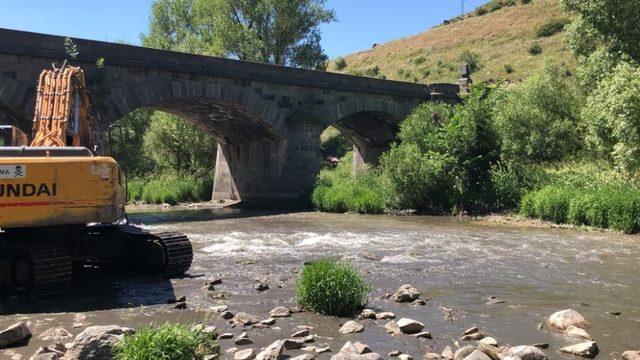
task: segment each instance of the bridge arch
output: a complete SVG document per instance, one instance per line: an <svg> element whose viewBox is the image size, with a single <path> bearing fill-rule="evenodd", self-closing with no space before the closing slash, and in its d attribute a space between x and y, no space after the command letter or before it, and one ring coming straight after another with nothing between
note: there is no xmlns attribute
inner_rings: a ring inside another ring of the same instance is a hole
<svg viewBox="0 0 640 360"><path fill-rule="evenodd" d="M32 114L34 105L33 92L33 88L30 88L16 79L13 73L0 73L0 122L4 122L16 126L26 132L31 128L31 118L30 114Z"/></svg>

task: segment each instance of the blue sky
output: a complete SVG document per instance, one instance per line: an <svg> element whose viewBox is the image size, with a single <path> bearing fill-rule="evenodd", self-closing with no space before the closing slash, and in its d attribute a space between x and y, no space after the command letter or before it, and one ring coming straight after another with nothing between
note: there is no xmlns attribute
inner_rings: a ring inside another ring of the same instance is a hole
<svg viewBox="0 0 640 360"><path fill-rule="evenodd" d="M0 0L0 27L29 31L107 41L123 40L135 44L139 43L139 35L147 30L151 0ZM369 48L375 43L382 43L421 32L440 23L445 19L460 15L460 0L328 0L326 4L337 12L338 22L323 26L323 45L328 55L333 58ZM468 11L488 1L486 0L465 0L465 5Z"/></svg>

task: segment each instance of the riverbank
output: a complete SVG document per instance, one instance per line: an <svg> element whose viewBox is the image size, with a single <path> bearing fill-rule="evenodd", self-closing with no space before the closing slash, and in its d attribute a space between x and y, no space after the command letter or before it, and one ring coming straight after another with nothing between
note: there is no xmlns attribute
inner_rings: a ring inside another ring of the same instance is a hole
<svg viewBox="0 0 640 360"><path fill-rule="evenodd" d="M34 336L27 345L10 349L26 359L40 347L50 343L37 337L50 328L62 327L75 337L89 326L115 324L136 329L151 324L170 322L216 326L220 334L227 334L220 341L225 358L234 358L226 351L253 349L257 352L276 341L289 338L303 326L311 326L315 341L304 346L332 349L330 353L318 354L317 359L328 359L337 353L347 341L360 341L385 358L390 352L399 351L418 359L429 353L441 353L448 346L455 350L476 341L461 339L465 330L477 326L484 335L492 337L502 346L549 344L544 351L550 359L570 359L559 353L559 349L579 341L551 331L538 329L537 325L556 311L574 308L592 324L588 331L600 348L599 359L620 358L611 354L639 348L640 312L636 305L640 283L637 274L637 259L640 255L640 243L636 236L543 227L493 223L481 219L444 217L325 214L312 212L285 214L224 208L220 209L161 211L131 214L131 222L157 231L179 231L187 233L194 243L195 261L188 277L169 280L122 274L110 275L95 269L82 271L76 278L73 291L61 298L21 303L13 301L2 309L1 329L19 321L30 322ZM295 288L302 264L319 257L331 257L352 263L374 287L367 306L377 313L388 311L396 314L396 319L343 319L296 311ZM218 313L223 306L234 316L244 312L262 321L271 318L270 313L278 305L294 311L289 317L277 318L274 325L243 326L225 321L226 313ZM424 323L432 338L416 338L407 334L391 335L384 330L387 323L403 317ZM396 302L386 297L407 282L419 290L425 305ZM349 320L359 321L365 329L360 333L343 334L338 331ZM253 344L237 345L236 341L244 331ZM288 356L295 356L305 353L301 349L285 351ZM184 297L184 307L166 303ZM203 288L219 278L221 283ZM71 342L72 337L59 341Z"/></svg>

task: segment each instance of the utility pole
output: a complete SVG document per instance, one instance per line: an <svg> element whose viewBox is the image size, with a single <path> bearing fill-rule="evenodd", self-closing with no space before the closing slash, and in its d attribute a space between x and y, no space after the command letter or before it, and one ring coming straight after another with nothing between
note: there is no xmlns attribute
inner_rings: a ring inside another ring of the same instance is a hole
<svg viewBox="0 0 640 360"><path fill-rule="evenodd" d="M465 13L464 0L461 0L461 16L464 16Z"/></svg>

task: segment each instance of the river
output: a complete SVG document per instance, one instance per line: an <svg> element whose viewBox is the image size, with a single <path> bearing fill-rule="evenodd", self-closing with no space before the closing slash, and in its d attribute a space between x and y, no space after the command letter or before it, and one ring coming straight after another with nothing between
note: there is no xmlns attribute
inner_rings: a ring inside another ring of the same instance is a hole
<svg viewBox="0 0 640 360"><path fill-rule="evenodd" d="M184 232L193 240L196 259L188 277L172 280L124 275L106 275L99 271L83 271L77 277L74 290L65 297L1 307L0 327L5 327L20 319L30 321L35 334L54 326L63 326L75 335L88 325L116 324L134 327L171 321L190 323L204 321L218 326L221 332L242 332L207 311L211 306L226 304L232 312L245 311L267 319L269 310L278 305L295 307L295 283L303 262L323 257L330 257L350 261L374 287L369 306L423 322L433 335L432 340L385 334L383 327L386 321L364 320L365 332L344 336L336 330L347 320L303 313L281 320L271 329L249 329L256 351L275 340L288 337L298 325L311 325L319 337L315 346L328 345L336 353L346 340L359 340L385 356L389 351L400 350L419 360L425 352L441 352L446 345L453 346L467 327L476 326L502 344L513 345L547 343L551 346L545 351L550 358L567 358L556 351L561 347L579 342L538 328L538 324L555 311L572 308L580 312L591 324L589 332L600 348L599 358L614 358L623 351L640 349L640 237L609 233L503 224L471 219L413 216L407 217L306 213L271 213L226 208L201 210L179 210L132 214L129 220L148 229ZM424 298L430 299L425 306L395 304L383 296L408 283L420 289ZM200 289L206 282L219 276L224 282L215 289L224 299L212 300ZM179 311L166 304L168 298L187 296L188 310ZM28 344L16 350L27 358L44 342L34 338ZM271 289L260 293L253 287L259 281L267 283ZM223 350L233 346L233 340L221 340ZM491 296L505 303L488 305Z"/></svg>

